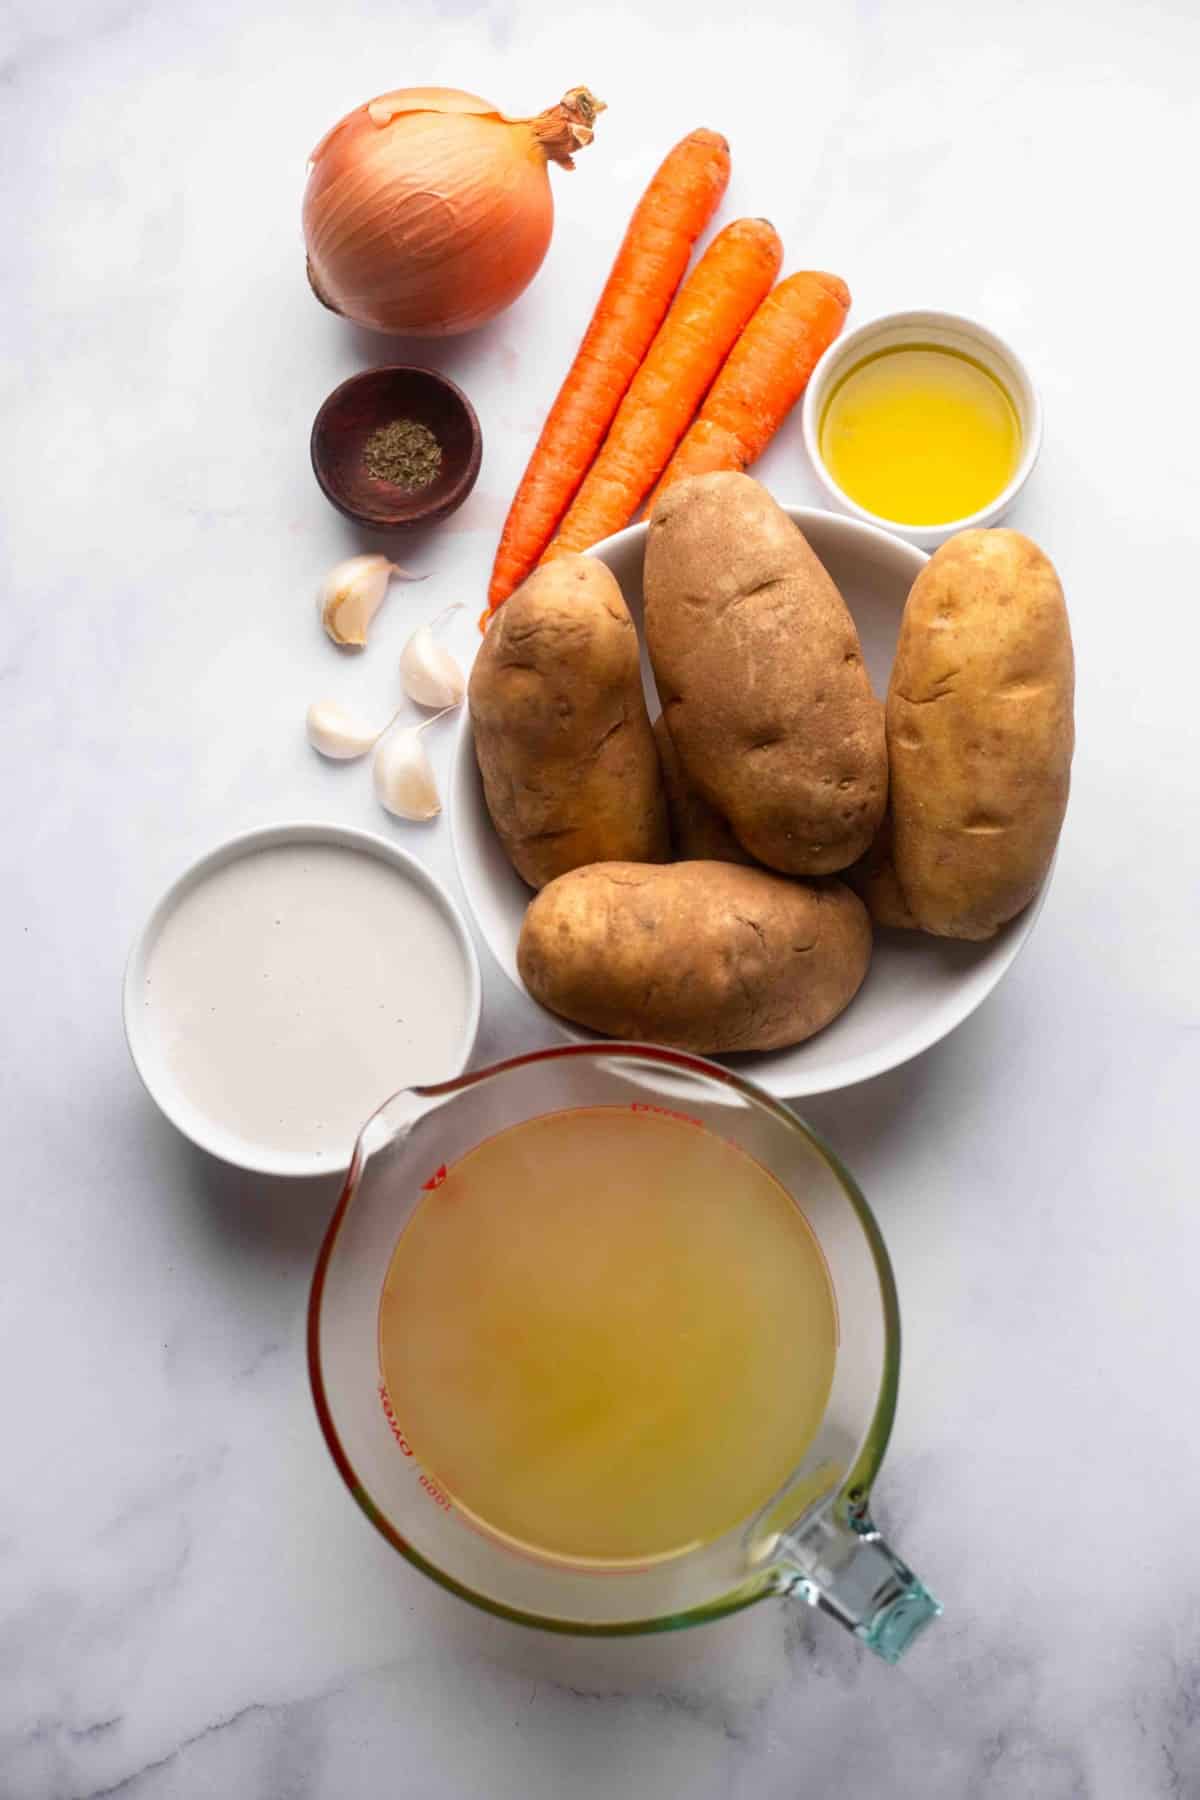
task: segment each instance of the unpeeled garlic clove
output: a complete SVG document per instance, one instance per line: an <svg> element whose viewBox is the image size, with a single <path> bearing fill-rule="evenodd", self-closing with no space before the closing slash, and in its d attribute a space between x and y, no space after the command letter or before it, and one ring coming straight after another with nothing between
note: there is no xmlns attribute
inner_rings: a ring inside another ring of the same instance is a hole
<svg viewBox="0 0 1200 1800"><path fill-rule="evenodd" d="M400 657L400 672L403 689L407 696L423 706L442 709L453 707L461 702L466 692L466 680L458 663L451 653L435 641L432 627L449 613L460 609L457 605L449 608L430 624L420 625L409 639Z"/></svg>
<svg viewBox="0 0 1200 1800"><path fill-rule="evenodd" d="M379 730L366 726L346 712L337 702L319 701L310 706L306 715L306 733L310 744L323 756L336 760L350 760L363 756L374 746L381 734Z"/></svg>
<svg viewBox="0 0 1200 1800"><path fill-rule="evenodd" d="M377 796L382 806L395 816L412 821L427 821L440 814L441 808L435 773L421 738L423 730L453 708L446 708L418 726L389 731L377 748L373 766L374 783Z"/></svg>
<svg viewBox="0 0 1200 1800"><path fill-rule="evenodd" d="M391 733L376 751L373 769L376 794L382 806L395 816L412 821L426 821L436 816L441 809L435 774L419 735L419 727Z"/></svg>
<svg viewBox="0 0 1200 1800"><path fill-rule="evenodd" d="M334 643L343 646L363 647L366 643L368 629L386 594L390 579L394 575L406 580L421 580L425 577L410 574L380 554L354 556L341 562L324 578L318 593L318 612L325 630Z"/></svg>

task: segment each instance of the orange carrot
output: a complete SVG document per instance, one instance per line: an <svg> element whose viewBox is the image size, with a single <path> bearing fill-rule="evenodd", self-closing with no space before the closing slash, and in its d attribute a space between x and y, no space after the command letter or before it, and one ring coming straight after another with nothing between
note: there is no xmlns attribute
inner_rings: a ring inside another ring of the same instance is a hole
<svg viewBox="0 0 1200 1800"><path fill-rule="evenodd" d="M675 452L645 510L648 514L659 494L684 477L713 470L743 470L755 461L803 392L817 360L841 330L850 305L849 289L838 277L820 272L801 272L782 281L760 305L718 375L698 415Z"/></svg>
<svg viewBox="0 0 1200 1800"><path fill-rule="evenodd" d="M578 489L668 309L686 269L694 243L711 218L729 181L730 159L726 139L711 131L699 128L670 150L639 202L583 340L544 425L505 522L489 588L489 613L497 608L533 568Z"/></svg>
<svg viewBox="0 0 1200 1800"><path fill-rule="evenodd" d="M775 229L765 220L743 218L722 229L684 283L619 408L603 446L541 560L586 549L625 525L664 469L722 363L777 275L783 250Z"/></svg>

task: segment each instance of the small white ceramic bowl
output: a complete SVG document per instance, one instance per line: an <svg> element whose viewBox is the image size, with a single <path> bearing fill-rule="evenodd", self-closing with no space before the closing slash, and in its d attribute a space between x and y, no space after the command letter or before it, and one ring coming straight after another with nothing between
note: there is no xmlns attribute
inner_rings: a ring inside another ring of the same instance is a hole
<svg viewBox="0 0 1200 1800"><path fill-rule="evenodd" d="M837 339L818 361L807 387L802 406L802 429L805 445L817 477L836 504L859 519L899 535L916 546L932 550L960 530L997 524L1007 513L1031 473L1040 452L1043 426L1040 400L1027 369L1013 348L991 330L966 318L945 312L916 310L885 315ZM837 484L822 457L819 445L820 424L826 403L838 380L865 357L884 350L914 345L944 346L974 358L998 379L1016 406L1021 432L1021 457L1010 481L992 503L971 515L935 525L913 526L880 517L859 505Z"/></svg>
<svg viewBox="0 0 1200 1800"><path fill-rule="evenodd" d="M986 943L954 942L917 933L878 931L871 968L860 993L841 1016L806 1043L775 1051L720 1058L782 1099L818 1094L853 1085L903 1063L942 1039L975 1010L1001 979L1032 930L1043 897ZM889 532L821 510L786 508L836 582L853 615L876 693L886 693L904 601L927 556ZM516 965L517 940L531 893L512 868L492 827L475 758L469 711L465 707L456 746L449 807L455 854L468 905L495 960L514 986L525 993ZM642 641L643 681L652 718L661 711L644 645L642 574L646 527L639 523L605 541L593 551L616 575ZM595 1035L546 1013L566 1035L599 1042Z"/></svg>
<svg viewBox="0 0 1200 1800"><path fill-rule="evenodd" d="M274 846L306 843L338 846L372 856L394 870L398 881L414 884L435 903L450 927L462 960L467 986L466 1017L452 1067L432 1068L423 1079L444 1080L463 1073L475 1044L481 1008L481 977L477 953L461 912L446 890L416 859L378 835L321 823L297 822L250 830L225 841L193 863L163 894L135 942L126 967L123 992L123 1022L131 1058L148 1093L165 1116L196 1145L228 1163L254 1173L278 1176L309 1177L346 1172L353 1152L353 1138L345 1146L344 1156L329 1148L322 1152L281 1150L240 1137L202 1110L178 1081L142 1002L147 964L158 935L183 898L205 878L232 861ZM385 1096L364 1094L362 1116L364 1120Z"/></svg>

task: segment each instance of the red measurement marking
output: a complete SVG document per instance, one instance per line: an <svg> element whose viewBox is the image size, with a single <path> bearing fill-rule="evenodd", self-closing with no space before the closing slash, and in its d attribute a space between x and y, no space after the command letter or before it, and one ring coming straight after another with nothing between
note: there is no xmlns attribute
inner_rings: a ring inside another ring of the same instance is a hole
<svg viewBox="0 0 1200 1800"><path fill-rule="evenodd" d="M414 1453L395 1415L385 1384L381 1381L378 1387L378 1393L384 1416L392 1433L404 1456L412 1458ZM419 1484L429 1495L438 1506L447 1511L452 1510L452 1503L448 1495L425 1473L420 1473Z"/></svg>
<svg viewBox="0 0 1200 1800"><path fill-rule="evenodd" d="M439 1187L443 1184L447 1177L447 1165L441 1164L428 1181L422 1184L423 1191L432 1191Z"/></svg>
<svg viewBox="0 0 1200 1800"><path fill-rule="evenodd" d="M449 1498L428 1475L422 1473L419 1478L419 1484L443 1510L451 1510L451 1502Z"/></svg>
<svg viewBox="0 0 1200 1800"><path fill-rule="evenodd" d="M393 1436L406 1457L410 1457L414 1454L397 1420L385 1386L381 1381L378 1390L383 1412Z"/></svg>
<svg viewBox="0 0 1200 1800"><path fill-rule="evenodd" d="M703 1122L699 1119L676 1110L646 1103L633 1102L630 1109L636 1113L654 1114L673 1118L697 1127L703 1128Z"/></svg>

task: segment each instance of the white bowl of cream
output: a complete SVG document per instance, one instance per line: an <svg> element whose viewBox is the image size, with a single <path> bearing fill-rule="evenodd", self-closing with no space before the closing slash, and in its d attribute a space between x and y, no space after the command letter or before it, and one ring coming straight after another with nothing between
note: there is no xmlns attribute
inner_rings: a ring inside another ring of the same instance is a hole
<svg viewBox="0 0 1200 1800"><path fill-rule="evenodd" d="M131 1056L148 1092L165 1115L193 1142L232 1165L270 1175L309 1176L346 1170L362 1123L397 1089L458 1076L469 1061L479 1022L481 987L477 954L457 905L421 864L379 836L323 824L297 823L244 832L199 859L164 893L132 950L124 982L124 1025Z"/></svg>

